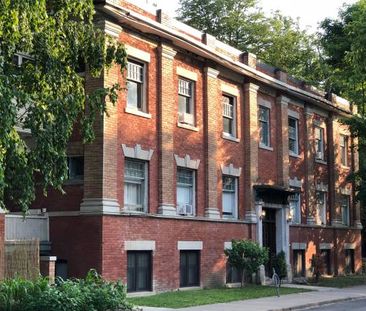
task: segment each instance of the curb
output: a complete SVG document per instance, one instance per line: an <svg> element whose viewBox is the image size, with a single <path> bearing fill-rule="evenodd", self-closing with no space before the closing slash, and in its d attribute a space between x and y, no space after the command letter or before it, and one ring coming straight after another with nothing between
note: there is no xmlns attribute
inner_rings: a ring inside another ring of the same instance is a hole
<svg viewBox="0 0 366 311"><path fill-rule="evenodd" d="M310 303L298 306L291 307L287 308L275 309L268 310L271 311L290 311L305 310L311 308L320 307L322 306L335 304L341 302L354 301L358 300L362 300L366 299L366 296L361 296L363 297L353 297L343 298L332 300L325 301L313 303Z"/></svg>

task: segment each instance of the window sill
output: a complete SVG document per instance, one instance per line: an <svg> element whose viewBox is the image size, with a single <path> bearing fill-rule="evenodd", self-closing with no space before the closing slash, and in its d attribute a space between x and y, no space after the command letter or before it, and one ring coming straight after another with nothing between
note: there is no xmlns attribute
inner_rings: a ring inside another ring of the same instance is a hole
<svg viewBox="0 0 366 311"><path fill-rule="evenodd" d="M295 158L301 158L301 156L300 155L295 153L289 152L289 156Z"/></svg>
<svg viewBox="0 0 366 311"><path fill-rule="evenodd" d="M177 125L178 127L193 131L198 132L199 130L199 128L192 125L182 123L178 122Z"/></svg>
<svg viewBox="0 0 366 311"><path fill-rule="evenodd" d="M239 143L240 141L240 139L236 137L232 136L231 135L226 133L222 133L222 138L227 140L231 140L230 141Z"/></svg>
<svg viewBox="0 0 366 311"><path fill-rule="evenodd" d="M315 159L315 162L319 164L327 165L327 162L321 159Z"/></svg>
<svg viewBox="0 0 366 311"><path fill-rule="evenodd" d="M125 110L125 112L131 114L145 118L150 119L152 118L151 114L140 111L129 107L126 107Z"/></svg>
<svg viewBox="0 0 366 311"><path fill-rule="evenodd" d="M121 212L128 214L134 214L139 215L148 213L145 211L139 211L131 209L128 207L124 207L123 211Z"/></svg>
<svg viewBox="0 0 366 311"><path fill-rule="evenodd" d="M223 215L222 218L226 220L235 220L233 221L238 220L238 218L233 216L225 215Z"/></svg>
<svg viewBox="0 0 366 311"><path fill-rule="evenodd" d="M262 149L270 151L273 151L273 147L268 146L261 144L259 144L259 148Z"/></svg>

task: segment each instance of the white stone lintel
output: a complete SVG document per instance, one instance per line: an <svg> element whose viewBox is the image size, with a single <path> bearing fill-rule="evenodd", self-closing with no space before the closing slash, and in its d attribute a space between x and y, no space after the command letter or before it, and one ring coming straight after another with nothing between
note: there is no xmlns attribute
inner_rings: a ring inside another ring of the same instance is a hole
<svg viewBox="0 0 366 311"><path fill-rule="evenodd" d="M316 183L316 190L319 191L324 192L328 192L328 184L325 184L322 182L318 183Z"/></svg>
<svg viewBox="0 0 366 311"><path fill-rule="evenodd" d="M184 78L186 78L193 81L197 81L198 80L198 76L197 73L186 69L182 67L177 67L176 71L178 76L180 76Z"/></svg>
<svg viewBox="0 0 366 311"><path fill-rule="evenodd" d="M344 249L355 249L356 247L356 243L344 243Z"/></svg>
<svg viewBox="0 0 366 311"><path fill-rule="evenodd" d="M154 151L152 149L148 149L146 150L142 149L141 145L137 144L133 147L128 147L127 145L123 144L122 143L122 147L125 157L143 160L148 161L150 161L152 157Z"/></svg>
<svg viewBox="0 0 366 311"><path fill-rule="evenodd" d="M180 250L202 250L203 248L203 242L201 241L178 241L177 244L177 249Z"/></svg>
<svg viewBox="0 0 366 311"><path fill-rule="evenodd" d="M226 166L222 164L221 165L222 174L231 176L240 177L242 169L241 167L233 167L235 166L231 163L227 166Z"/></svg>
<svg viewBox="0 0 366 311"><path fill-rule="evenodd" d="M289 108L288 112L288 116L292 118L299 119L300 117L299 113L297 111L291 110Z"/></svg>
<svg viewBox="0 0 366 311"><path fill-rule="evenodd" d="M127 251L155 251L156 246L156 242L152 240L134 240L132 241L125 241L124 245L124 249Z"/></svg>
<svg viewBox="0 0 366 311"><path fill-rule="evenodd" d="M149 53L131 46L129 45L127 45L125 46L127 54L128 57L132 57L134 58L142 61L148 63L150 62L151 58Z"/></svg>
<svg viewBox="0 0 366 311"><path fill-rule="evenodd" d="M302 180L300 180L296 177L294 178L289 178L289 186L291 187L298 188L302 188Z"/></svg>
<svg viewBox="0 0 366 311"><path fill-rule="evenodd" d="M200 162L200 160L199 159L195 160L192 160L189 154L184 156L186 157L182 158L175 154L174 155L174 156L176 163L177 166L186 168L193 169L197 170L199 166Z"/></svg>
<svg viewBox="0 0 366 311"><path fill-rule="evenodd" d="M234 86L229 85L225 83L221 83L221 91L224 93L234 96L238 97L240 94L240 92L238 88Z"/></svg>
<svg viewBox="0 0 366 311"><path fill-rule="evenodd" d="M292 245L291 244L293 250L306 250L306 243L293 242Z"/></svg>
<svg viewBox="0 0 366 311"><path fill-rule="evenodd" d="M57 260L57 256L40 256L40 261L47 262L56 262Z"/></svg>
<svg viewBox="0 0 366 311"><path fill-rule="evenodd" d="M331 250L333 247L333 243L320 243L319 247L321 251L322 250Z"/></svg>

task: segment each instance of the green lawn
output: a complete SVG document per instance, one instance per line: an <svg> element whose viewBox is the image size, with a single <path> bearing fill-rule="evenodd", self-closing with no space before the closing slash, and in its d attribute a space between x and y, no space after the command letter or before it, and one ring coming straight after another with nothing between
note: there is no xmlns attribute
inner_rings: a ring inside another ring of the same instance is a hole
<svg viewBox="0 0 366 311"><path fill-rule="evenodd" d="M319 282L317 283L316 283L312 281L309 282L311 285L327 287L334 287L341 288L360 285L366 285L366 275L355 275L351 276L344 276L330 277L326 278L324 277L320 278Z"/></svg>
<svg viewBox="0 0 366 311"><path fill-rule="evenodd" d="M151 296L128 298L128 301L135 305L142 306L161 307L178 309L179 308L201 305L219 303L265 297L273 296L277 295L274 287L254 285L248 285L243 288L228 289L224 288L220 289L210 289L196 290L178 291L163 293ZM290 288L282 287L279 294L283 295L309 291L304 289Z"/></svg>

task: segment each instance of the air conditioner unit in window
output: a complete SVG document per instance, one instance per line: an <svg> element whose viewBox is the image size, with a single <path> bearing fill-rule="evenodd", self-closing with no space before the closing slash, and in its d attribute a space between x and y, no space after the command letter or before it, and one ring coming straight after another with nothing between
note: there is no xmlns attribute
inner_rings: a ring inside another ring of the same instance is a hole
<svg viewBox="0 0 366 311"><path fill-rule="evenodd" d="M182 215L193 215L193 206L189 204L181 204L177 206L177 214Z"/></svg>
<svg viewBox="0 0 366 311"><path fill-rule="evenodd" d="M321 152L317 152L316 154L316 158L319 159L323 159L323 153Z"/></svg>
<svg viewBox="0 0 366 311"><path fill-rule="evenodd" d="M186 113L184 112L180 112L179 115L179 123L187 124L192 125L194 124L194 119L193 114Z"/></svg>

